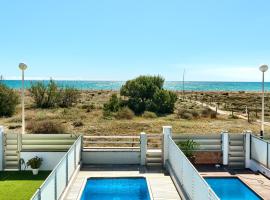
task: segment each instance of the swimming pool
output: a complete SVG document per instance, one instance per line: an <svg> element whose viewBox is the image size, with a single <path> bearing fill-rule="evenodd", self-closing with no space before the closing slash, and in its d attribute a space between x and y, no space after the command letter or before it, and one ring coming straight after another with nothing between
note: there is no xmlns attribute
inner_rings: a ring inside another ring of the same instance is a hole
<svg viewBox="0 0 270 200"><path fill-rule="evenodd" d="M146 179L142 177L137 177L139 178L89 178L87 181L81 197L81 200L150 200L150 196L147 184Z"/></svg>
<svg viewBox="0 0 270 200"><path fill-rule="evenodd" d="M209 177L205 178L206 181L211 187L220 199L221 200L260 200L261 198L246 185L239 179L236 177L224 177L219 178L215 177Z"/></svg>

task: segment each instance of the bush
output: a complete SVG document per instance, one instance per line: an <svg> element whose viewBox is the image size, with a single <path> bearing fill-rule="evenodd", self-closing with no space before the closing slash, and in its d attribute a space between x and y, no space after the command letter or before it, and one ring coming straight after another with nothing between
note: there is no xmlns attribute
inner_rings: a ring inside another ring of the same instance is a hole
<svg viewBox="0 0 270 200"><path fill-rule="evenodd" d="M9 117L13 115L15 112L16 105L19 103L19 98L15 91L9 88L5 85L1 83L0 84L0 116L5 116Z"/></svg>
<svg viewBox="0 0 270 200"><path fill-rule="evenodd" d="M30 93L34 100L37 107L40 108L49 108L56 107L59 100L59 95L57 86L55 82L51 80L50 81L48 85L44 85L46 84L42 82L32 83L30 89L29 88Z"/></svg>
<svg viewBox="0 0 270 200"><path fill-rule="evenodd" d="M153 118L157 118L157 117L156 113L148 111L145 111L142 116L142 117L146 118L150 118L148 119Z"/></svg>
<svg viewBox="0 0 270 200"><path fill-rule="evenodd" d="M29 88L30 93L33 98L37 108L53 108L58 106L63 107L70 107L75 103L76 103L79 97L79 92L77 89L68 87L63 89L59 89L56 83L52 80L50 80L50 81L47 85L43 82L32 83L30 89Z"/></svg>
<svg viewBox="0 0 270 200"><path fill-rule="evenodd" d="M66 131L64 126L60 123L55 121L49 120L47 121L42 121L33 123L29 123L27 126L27 131L28 129L31 133L42 134L58 134L65 133Z"/></svg>
<svg viewBox="0 0 270 200"><path fill-rule="evenodd" d="M75 127L80 127L84 125L83 122L78 120L78 121L73 122L72 126L73 125Z"/></svg>
<svg viewBox="0 0 270 200"><path fill-rule="evenodd" d="M103 109L106 112L115 112L119 111L121 103L121 101L117 96L116 94L113 94L110 98L109 102L104 104Z"/></svg>
<svg viewBox="0 0 270 200"><path fill-rule="evenodd" d="M190 113L186 112L182 114L181 117L183 119L191 120L193 117L194 116Z"/></svg>
<svg viewBox="0 0 270 200"><path fill-rule="evenodd" d="M60 91L60 96L58 104L60 107L64 107L66 108L70 107L74 104L78 102L77 101L79 97L79 91L77 89L73 88L66 88L61 90Z"/></svg>
<svg viewBox="0 0 270 200"><path fill-rule="evenodd" d="M207 118L205 117L209 117L211 115L212 111L211 109L207 108L205 109L203 109L201 113L201 116Z"/></svg>
<svg viewBox="0 0 270 200"><path fill-rule="evenodd" d="M128 97L127 106L131 109L137 114L141 114L145 111L151 111L159 114L172 113L174 109L174 105L177 99L176 95L172 92L163 89L164 81L163 77L157 76L139 76L138 78L131 80L127 81L126 84L121 87L120 94L123 96Z"/></svg>
<svg viewBox="0 0 270 200"><path fill-rule="evenodd" d="M117 112L115 117L118 119L133 119L133 118L135 115L133 111L129 108L128 107L124 107L122 108Z"/></svg>
<svg viewBox="0 0 270 200"><path fill-rule="evenodd" d="M196 110L191 110L191 113L194 118L199 118L199 116L200 116L198 111Z"/></svg>

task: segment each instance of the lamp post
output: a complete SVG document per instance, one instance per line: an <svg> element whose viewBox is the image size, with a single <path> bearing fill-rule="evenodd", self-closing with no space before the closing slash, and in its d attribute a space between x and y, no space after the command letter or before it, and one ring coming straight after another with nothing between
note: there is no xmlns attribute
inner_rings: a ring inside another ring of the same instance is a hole
<svg viewBox="0 0 270 200"><path fill-rule="evenodd" d="M259 69L262 73L262 111L261 115L262 113L261 120L261 126L260 137L263 138L264 132L264 73L268 70L268 66L266 65L261 65L259 68Z"/></svg>
<svg viewBox="0 0 270 200"><path fill-rule="evenodd" d="M27 69L27 65L23 63L20 63L19 66L19 68L22 72L22 87L21 91L22 105L22 134L26 133L25 132L25 116L24 112L25 110L24 106L25 108L24 101L24 71Z"/></svg>

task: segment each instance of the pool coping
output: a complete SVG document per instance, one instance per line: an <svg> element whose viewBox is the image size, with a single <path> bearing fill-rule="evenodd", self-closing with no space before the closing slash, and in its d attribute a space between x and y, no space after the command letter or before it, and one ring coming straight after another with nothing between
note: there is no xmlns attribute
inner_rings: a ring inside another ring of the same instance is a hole
<svg viewBox="0 0 270 200"><path fill-rule="evenodd" d="M220 176L208 175L204 175L203 178L221 178L219 179L224 178L234 178L239 180L247 187L256 195L262 200L265 199L253 189L252 190L251 186L242 179L240 179L242 178L236 175ZM209 184L208 185L211 187Z"/></svg>
<svg viewBox="0 0 270 200"><path fill-rule="evenodd" d="M153 200L153 196L150 184L149 183L148 178L143 176L130 177L126 176L126 177L125 176L121 177L117 176L119 177L114 176L116 177L85 177L79 193L77 199L78 200L80 200L86 185L87 181L92 178L101 179L115 179L119 178L119 179L123 178L130 178L135 179L142 178L146 180L147 188L149 193L150 199L151 200Z"/></svg>

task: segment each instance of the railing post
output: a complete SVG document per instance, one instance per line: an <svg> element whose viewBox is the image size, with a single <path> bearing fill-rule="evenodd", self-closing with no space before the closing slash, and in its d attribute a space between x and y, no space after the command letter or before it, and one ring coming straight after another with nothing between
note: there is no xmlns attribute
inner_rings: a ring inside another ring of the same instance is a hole
<svg viewBox="0 0 270 200"><path fill-rule="evenodd" d="M224 131L221 133L222 137L222 147L223 161L223 165L228 165L229 161L229 135L227 131Z"/></svg>
<svg viewBox="0 0 270 200"><path fill-rule="evenodd" d="M169 156L169 152L168 141L169 137L172 137L172 126L163 126L163 165L165 168L166 160L167 162Z"/></svg>
<svg viewBox="0 0 270 200"><path fill-rule="evenodd" d="M38 192L38 200L41 200L41 189L39 187Z"/></svg>
<svg viewBox="0 0 270 200"><path fill-rule="evenodd" d="M147 147L147 137L146 133L142 132L140 135L140 165L144 166L146 165L146 161Z"/></svg>
<svg viewBox="0 0 270 200"><path fill-rule="evenodd" d="M75 170L77 165L76 158L76 143L75 141L74 148L74 170Z"/></svg>
<svg viewBox="0 0 270 200"><path fill-rule="evenodd" d="M56 169L54 177L55 181L55 186L54 184L55 190L54 189L55 192L55 200L57 200L58 195L57 194L57 171Z"/></svg>
<svg viewBox="0 0 270 200"><path fill-rule="evenodd" d="M250 131L246 131L245 134L245 168L249 168L250 167L251 151L251 136L252 132Z"/></svg>
<svg viewBox="0 0 270 200"><path fill-rule="evenodd" d="M68 154L66 154L66 159L65 157L66 161L66 187L68 184Z"/></svg>
<svg viewBox="0 0 270 200"><path fill-rule="evenodd" d="M2 171L4 167L4 130L3 126L0 126L0 161L1 159L0 164L0 171Z"/></svg>

